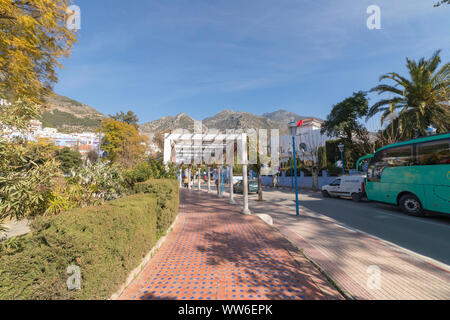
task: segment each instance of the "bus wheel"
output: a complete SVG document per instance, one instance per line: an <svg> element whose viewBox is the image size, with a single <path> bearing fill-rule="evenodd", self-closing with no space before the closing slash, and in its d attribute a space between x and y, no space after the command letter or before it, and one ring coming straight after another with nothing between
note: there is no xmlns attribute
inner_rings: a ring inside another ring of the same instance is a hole
<svg viewBox="0 0 450 320"><path fill-rule="evenodd" d="M329 195L328 191L324 190L322 190L322 193L323 197L328 198L330 198L330 193Z"/></svg>
<svg viewBox="0 0 450 320"><path fill-rule="evenodd" d="M421 203L419 199L415 196L412 194L407 194L403 196L400 199L399 203L402 210L409 215L416 216L424 216L423 208Z"/></svg>

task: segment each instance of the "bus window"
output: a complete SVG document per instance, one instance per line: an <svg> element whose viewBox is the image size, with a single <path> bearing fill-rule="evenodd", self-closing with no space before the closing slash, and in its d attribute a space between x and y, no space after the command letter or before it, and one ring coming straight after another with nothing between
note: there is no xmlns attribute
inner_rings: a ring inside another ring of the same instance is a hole
<svg viewBox="0 0 450 320"><path fill-rule="evenodd" d="M429 165L450 164L450 140L441 140L439 141L432 141L424 143L417 144L417 155L418 165Z"/></svg>
<svg viewBox="0 0 450 320"><path fill-rule="evenodd" d="M369 163L369 166L367 174L368 181L373 182L380 182L381 177L383 169L385 167L381 161L381 154L380 152L376 154L375 153L374 159L373 157Z"/></svg>
<svg viewBox="0 0 450 320"><path fill-rule="evenodd" d="M404 166L408 166L413 164L412 145L405 145L407 146L402 146L390 148L383 150L381 155L382 161L384 165L389 167Z"/></svg>

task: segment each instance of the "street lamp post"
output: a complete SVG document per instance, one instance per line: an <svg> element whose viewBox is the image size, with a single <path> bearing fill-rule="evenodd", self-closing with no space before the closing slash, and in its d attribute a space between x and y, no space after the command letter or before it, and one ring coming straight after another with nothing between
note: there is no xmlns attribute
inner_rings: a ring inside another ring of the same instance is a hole
<svg viewBox="0 0 450 320"><path fill-rule="evenodd" d="M298 186L297 175L297 171L296 154L295 141L295 137L297 129L297 122L293 121L289 123L290 131L293 141L293 148L294 168L294 172L295 176L294 178L295 184L296 204L296 215L298 216L300 215L299 208Z"/></svg>
<svg viewBox="0 0 450 320"><path fill-rule="evenodd" d="M291 191L294 187L294 183L293 166L293 159L292 152L293 151L289 150L290 160L289 158L290 167L291 183Z"/></svg>
<svg viewBox="0 0 450 320"><path fill-rule="evenodd" d="M344 149L344 144L342 143L341 142L338 146L339 149L341 153L342 169L343 175L345 175L344 157L344 153L343 155Z"/></svg>

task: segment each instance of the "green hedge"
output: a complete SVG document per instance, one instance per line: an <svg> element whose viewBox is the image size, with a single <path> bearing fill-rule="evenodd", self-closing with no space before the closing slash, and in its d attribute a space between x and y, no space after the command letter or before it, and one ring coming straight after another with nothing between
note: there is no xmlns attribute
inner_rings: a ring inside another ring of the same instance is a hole
<svg viewBox="0 0 450 320"><path fill-rule="evenodd" d="M166 179L165 180L150 180L146 182L138 183L134 186L134 193L150 194L157 198L157 233L158 237L163 235L172 223L178 211L179 197L179 191L178 193L179 184L178 180ZM163 181L163 183L159 182Z"/></svg>
<svg viewBox="0 0 450 320"><path fill-rule="evenodd" d="M71 210L55 217L38 219L32 225L33 232L26 236L9 241L0 245L0 299L107 299L125 282L129 273L136 268L158 239L167 229L173 221L178 211L178 185L171 180L155 180L144 183L139 187L144 193L134 195L106 203L102 206ZM69 265L80 266L82 278L82 289L77 291L68 291L66 283L69 276L66 272ZM162 198L155 191L161 192Z"/></svg>

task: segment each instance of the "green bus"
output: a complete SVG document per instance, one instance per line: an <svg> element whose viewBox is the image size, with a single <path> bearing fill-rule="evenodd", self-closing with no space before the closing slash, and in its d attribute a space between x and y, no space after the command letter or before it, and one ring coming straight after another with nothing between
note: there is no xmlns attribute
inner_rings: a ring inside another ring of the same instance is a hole
<svg viewBox="0 0 450 320"><path fill-rule="evenodd" d="M370 160L366 182L366 193L369 200L387 203L400 206L403 211L410 215L423 216L425 210L448 214L450 214L450 133L430 136L386 146L377 151Z"/></svg>

